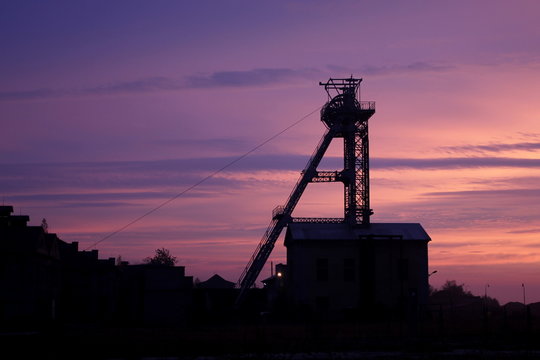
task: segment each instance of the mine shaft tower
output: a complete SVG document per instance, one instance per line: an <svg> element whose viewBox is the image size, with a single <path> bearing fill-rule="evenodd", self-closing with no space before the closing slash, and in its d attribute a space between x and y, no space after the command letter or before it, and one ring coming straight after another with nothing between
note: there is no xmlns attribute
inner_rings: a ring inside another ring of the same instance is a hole
<svg viewBox="0 0 540 360"><path fill-rule="evenodd" d="M297 182L285 205L276 207L273 211L272 220L249 262L243 272L237 284L240 288L237 305L241 303L245 296L247 291L254 283L267 260L283 228L292 222L329 223L346 223L352 226L369 226L370 217L373 213L370 207L369 194L369 156L368 133L368 120L375 112L375 101L360 101L360 84L363 79L350 78L337 79L331 78L325 83L319 83L324 88L328 95L328 100L321 110L321 120L325 125L327 129ZM344 218L293 218L292 213L308 183L339 182L344 183ZM343 170L333 171L319 171L317 168L331 142L335 138L343 138Z"/></svg>

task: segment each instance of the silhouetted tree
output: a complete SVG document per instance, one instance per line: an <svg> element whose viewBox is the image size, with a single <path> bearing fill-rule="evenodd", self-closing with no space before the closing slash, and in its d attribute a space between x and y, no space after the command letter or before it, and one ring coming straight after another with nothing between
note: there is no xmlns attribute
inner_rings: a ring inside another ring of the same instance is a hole
<svg viewBox="0 0 540 360"><path fill-rule="evenodd" d="M174 266L177 262L177 258L172 255L169 251L168 249L162 248L160 249L156 249L155 251L155 255L152 257L148 257L144 259L143 260L144 263L151 265Z"/></svg>
<svg viewBox="0 0 540 360"><path fill-rule="evenodd" d="M48 233L48 224L45 218L43 218L42 221L42 225L41 225L45 233Z"/></svg>
<svg viewBox="0 0 540 360"><path fill-rule="evenodd" d="M459 284L454 280L447 280L440 289L434 289L430 291L430 297L432 302L442 303L459 304L475 302L482 302L490 307L498 307L500 303L495 299L490 297L478 296L473 295L469 290L465 290L465 284Z"/></svg>
<svg viewBox="0 0 540 360"><path fill-rule="evenodd" d="M465 297L473 297L472 293L469 291L465 290L465 284L459 284L454 280L447 280L443 285L439 291L443 291L448 294L456 298Z"/></svg>

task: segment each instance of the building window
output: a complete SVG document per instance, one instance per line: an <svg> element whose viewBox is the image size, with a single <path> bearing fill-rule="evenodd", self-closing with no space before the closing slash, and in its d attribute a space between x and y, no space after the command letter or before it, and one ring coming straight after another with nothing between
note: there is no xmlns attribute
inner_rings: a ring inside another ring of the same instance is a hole
<svg viewBox="0 0 540 360"><path fill-rule="evenodd" d="M401 281L407 281L409 276L409 264L408 259L404 258L400 258L398 261L398 270L399 274L398 275Z"/></svg>
<svg viewBox="0 0 540 360"><path fill-rule="evenodd" d="M316 260L316 280L319 281L328 281L328 259L326 258L320 258Z"/></svg>
<svg viewBox="0 0 540 360"><path fill-rule="evenodd" d="M355 259L353 258L345 258L344 261L343 272L343 278L345 282L354 282L356 277L355 276Z"/></svg>

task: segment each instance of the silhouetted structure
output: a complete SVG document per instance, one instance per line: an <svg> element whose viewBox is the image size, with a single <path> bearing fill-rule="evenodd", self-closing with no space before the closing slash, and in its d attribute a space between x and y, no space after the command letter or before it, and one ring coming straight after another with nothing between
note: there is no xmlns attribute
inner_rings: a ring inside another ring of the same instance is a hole
<svg viewBox="0 0 540 360"><path fill-rule="evenodd" d="M121 297L120 301L121 313L121 319L126 323L132 325L161 326L179 326L186 325L190 319L190 313L193 303L193 280L191 276L185 276L185 266L170 266L145 264L143 265L135 265L121 266Z"/></svg>
<svg viewBox="0 0 540 360"><path fill-rule="evenodd" d="M286 237L288 272L287 284L289 305L335 318L344 317L346 311L360 313L373 312L374 307L401 312L413 312L419 305L427 303L428 289L427 244L430 238L420 224L371 224L370 217L373 213L370 207L369 187L369 152L368 121L375 112L375 102L359 100L359 89L362 79L351 78L331 79L322 84L328 95L328 101L321 110L321 119L327 129L284 206L274 209L272 221L238 281L241 291L237 300L239 305L248 289L253 285L283 228L289 226ZM293 218L292 213L308 183L324 183L342 182L344 186L344 218ZM343 170L318 170L319 165L333 139L343 138Z"/></svg>
<svg viewBox="0 0 540 360"><path fill-rule="evenodd" d="M28 226L29 216L13 215L13 206L0 206L0 240L5 254L0 259L0 324L9 327L32 327L45 325L55 322L130 325L184 325L189 321L192 304L193 277L185 276L184 266L130 265L123 263L117 266L114 258L99 259L97 250L79 251L77 242L67 243L58 238L56 234L49 233L46 226Z"/></svg>
<svg viewBox="0 0 540 360"><path fill-rule="evenodd" d="M287 306L286 291L286 286L288 279L287 268L287 264L280 264L275 265L275 270L269 278L262 280L262 282L266 291L267 305L267 310L275 312L281 313L285 312Z"/></svg>
<svg viewBox="0 0 540 360"><path fill-rule="evenodd" d="M427 244L430 239L420 224L390 223L374 223L367 226L355 227L345 223L340 224L308 223L294 223L289 225L286 236L288 274L287 283L289 300L292 307L325 319L344 319L394 316L396 318L416 313L421 305L427 304L428 292L428 281Z"/></svg>
<svg viewBox="0 0 540 360"><path fill-rule="evenodd" d="M27 226L30 217L23 215L13 215L13 206L0 206L0 242L2 246L3 253L0 259L0 319L2 324L20 324L49 322L56 319L58 303L61 291L61 269L59 243L60 241L56 235L47 233L42 226Z"/></svg>
<svg viewBox="0 0 540 360"><path fill-rule="evenodd" d="M58 307L59 320L72 323L110 323L115 322L119 308L118 300L119 294L120 270L115 264L115 258L99 259L97 250L87 251L79 251L77 242L69 243L59 240L61 272L61 295Z"/></svg>
<svg viewBox="0 0 540 360"><path fill-rule="evenodd" d="M238 294L239 289L235 289L235 283L227 280L215 273L212 277L196 285L194 292L194 302L197 322L206 323L221 323L226 322L231 319L234 308L234 302Z"/></svg>
<svg viewBox="0 0 540 360"><path fill-rule="evenodd" d="M372 213L369 203L369 177L368 134L368 119L375 113L375 103L370 101L360 102L357 97L361 80L352 78L345 79L331 79L326 83L321 83L329 95L329 100L321 111L321 120L325 123L327 130L321 140L284 206L279 206L274 209L272 220L238 282L241 290L237 303L241 302L245 293L254 283L271 252L277 239L284 227L293 222L309 222L340 223L345 222L353 226L361 224L365 225L369 224L369 217ZM343 219L323 219L319 218L293 219L292 213L308 184L313 182L318 183L332 182L341 181L344 185L344 207L345 213ZM344 148L344 167L342 171L318 171L318 166L330 144L334 138L343 138ZM333 98L331 95L333 91L337 93Z"/></svg>
<svg viewBox="0 0 540 360"><path fill-rule="evenodd" d="M226 280L217 274L215 274L207 280L199 283L197 287L199 288L210 289L230 289L234 288L235 284L236 283Z"/></svg>

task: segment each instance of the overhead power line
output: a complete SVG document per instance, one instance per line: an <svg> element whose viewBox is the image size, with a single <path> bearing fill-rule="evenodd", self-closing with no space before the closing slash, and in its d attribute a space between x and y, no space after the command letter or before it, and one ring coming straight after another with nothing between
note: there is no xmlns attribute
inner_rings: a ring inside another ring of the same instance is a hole
<svg viewBox="0 0 540 360"><path fill-rule="evenodd" d="M223 166L177 194L161 203L155 207L129 222L123 226L105 236L85 249L86 251L95 247L99 244L107 240L148 216L171 202L184 195L215 176L251 154L268 143L272 141L284 133L300 123L322 108L320 106L309 113L305 115L282 130L271 136L248 151Z"/></svg>

